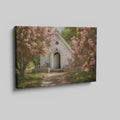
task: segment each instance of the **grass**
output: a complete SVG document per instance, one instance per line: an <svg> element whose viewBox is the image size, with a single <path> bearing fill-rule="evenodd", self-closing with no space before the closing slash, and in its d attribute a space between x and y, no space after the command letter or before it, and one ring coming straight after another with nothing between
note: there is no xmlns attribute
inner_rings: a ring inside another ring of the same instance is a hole
<svg viewBox="0 0 120 120"><path fill-rule="evenodd" d="M36 87L40 87L41 83L41 79L47 74L45 73L27 73L29 74L25 74L24 78L20 78L18 74L17 79L17 86L15 87L20 88L27 88Z"/></svg>
<svg viewBox="0 0 120 120"><path fill-rule="evenodd" d="M32 70L35 66L33 62L31 62L33 61L29 62L26 68L25 72L28 73L32 72Z"/></svg>
<svg viewBox="0 0 120 120"><path fill-rule="evenodd" d="M96 81L96 73L95 72L93 73L94 72L88 73L84 71L85 72L69 72L67 75L67 80L71 82L72 83L76 83L87 82L91 82Z"/></svg>

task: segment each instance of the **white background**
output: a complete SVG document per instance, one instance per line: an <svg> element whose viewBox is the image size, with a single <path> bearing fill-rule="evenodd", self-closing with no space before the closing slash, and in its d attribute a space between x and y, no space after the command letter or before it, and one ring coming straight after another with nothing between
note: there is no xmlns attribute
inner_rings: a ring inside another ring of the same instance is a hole
<svg viewBox="0 0 120 120"><path fill-rule="evenodd" d="M82 0L84 1L78 0L18 0L0 0L0 120L119 120L120 118L120 54L120 5L119 0ZM64 26L94 26L98 28L97 51L97 82L88 84L80 84L64 86L44 88L27 89L15 91L14 89L13 64L13 27L16 25L25 25Z"/></svg>

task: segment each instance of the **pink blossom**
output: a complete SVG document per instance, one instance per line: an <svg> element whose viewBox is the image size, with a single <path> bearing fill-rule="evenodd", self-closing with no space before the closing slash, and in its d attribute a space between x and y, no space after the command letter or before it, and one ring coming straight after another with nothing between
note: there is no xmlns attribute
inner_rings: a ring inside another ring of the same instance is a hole
<svg viewBox="0 0 120 120"><path fill-rule="evenodd" d="M21 37L23 37L23 33L21 33Z"/></svg>
<svg viewBox="0 0 120 120"><path fill-rule="evenodd" d="M82 71L83 69L84 71L86 67L89 68L85 70L88 70L90 70L90 65L94 65L91 67L96 67L94 66L95 62L96 57L95 59L96 49L96 44L95 39L92 39L89 37L93 36L94 38L96 33L91 33L94 31L88 31L92 28L88 27L80 27L82 28L77 28L77 34L78 36L72 38L72 46L73 44L72 48L74 51L72 58L75 60L72 62L76 63L72 65L74 66L75 68L78 62L81 67L81 69ZM89 63L89 65L87 61L91 61ZM94 28L93 30L95 30Z"/></svg>
<svg viewBox="0 0 120 120"><path fill-rule="evenodd" d="M87 32L86 27L83 31L84 35L87 35L88 34L88 30Z"/></svg>
<svg viewBox="0 0 120 120"><path fill-rule="evenodd" d="M24 39L24 42L28 42L29 40L28 39Z"/></svg>
<svg viewBox="0 0 120 120"><path fill-rule="evenodd" d="M78 53L79 52L79 48L75 48L75 52Z"/></svg>
<svg viewBox="0 0 120 120"><path fill-rule="evenodd" d="M26 31L24 30L26 29L22 29L22 32Z"/></svg>
<svg viewBox="0 0 120 120"><path fill-rule="evenodd" d="M73 38L72 40L72 44L74 45L75 44L75 40Z"/></svg>
<svg viewBox="0 0 120 120"><path fill-rule="evenodd" d="M90 61L90 66L91 66L95 64L95 61Z"/></svg>
<svg viewBox="0 0 120 120"><path fill-rule="evenodd" d="M93 57L94 57L94 53L89 54Z"/></svg>
<svg viewBox="0 0 120 120"><path fill-rule="evenodd" d="M19 47L17 48L17 52L20 52L21 51Z"/></svg>
<svg viewBox="0 0 120 120"><path fill-rule="evenodd" d="M26 47L30 49L31 47L31 45L27 43L24 45L28 46Z"/></svg>
<svg viewBox="0 0 120 120"><path fill-rule="evenodd" d="M76 37L72 37L71 39L73 42L76 41Z"/></svg>
<svg viewBox="0 0 120 120"><path fill-rule="evenodd" d="M86 30L90 30L92 28L90 27L86 27Z"/></svg>
<svg viewBox="0 0 120 120"><path fill-rule="evenodd" d="M85 68L83 65L81 69L83 72Z"/></svg>
<svg viewBox="0 0 120 120"><path fill-rule="evenodd" d="M75 39L79 42L81 40L78 38Z"/></svg>
<svg viewBox="0 0 120 120"><path fill-rule="evenodd" d="M44 57L45 52L44 48L41 53Z"/></svg>
<svg viewBox="0 0 120 120"><path fill-rule="evenodd" d="M75 59L75 57L72 53L71 57L74 59Z"/></svg>
<svg viewBox="0 0 120 120"><path fill-rule="evenodd" d="M77 32L78 37L80 34L80 32Z"/></svg>
<svg viewBox="0 0 120 120"><path fill-rule="evenodd" d="M78 55L78 58L82 59L82 56L80 55Z"/></svg>
<svg viewBox="0 0 120 120"><path fill-rule="evenodd" d="M76 40L72 40L72 42L73 46L77 47L78 46L78 42Z"/></svg>
<svg viewBox="0 0 120 120"><path fill-rule="evenodd" d="M17 43L20 44L20 40L18 40Z"/></svg>
<svg viewBox="0 0 120 120"><path fill-rule="evenodd" d="M83 65L81 69L83 72L85 68L86 67L88 66L87 60Z"/></svg>
<svg viewBox="0 0 120 120"><path fill-rule="evenodd" d="M85 68L86 67L88 66L87 60L83 65L81 69L83 72Z"/></svg>
<svg viewBox="0 0 120 120"><path fill-rule="evenodd" d="M36 47L37 45L38 44L34 42L32 43L33 47Z"/></svg>
<svg viewBox="0 0 120 120"><path fill-rule="evenodd" d="M20 37L16 36L16 40L17 39Z"/></svg>
<svg viewBox="0 0 120 120"><path fill-rule="evenodd" d="M79 32L79 30L81 29L77 28L77 32Z"/></svg>
<svg viewBox="0 0 120 120"><path fill-rule="evenodd" d="M83 44L86 40L85 36L84 38L83 36L81 39L83 42Z"/></svg>
<svg viewBox="0 0 120 120"><path fill-rule="evenodd" d="M75 44L76 48L78 46L78 42L76 42Z"/></svg>
<svg viewBox="0 0 120 120"><path fill-rule="evenodd" d="M80 44L83 44L85 42L81 41Z"/></svg>
<svg viewBox="0 0 120 120"><path fill-rule="evenodd" d="M84 45L81 45L81 48L84 48Z"/></svg>
<svg viewBox="0 0 120 120"><path fill-rule="evenodd" d="M74 62L72 60L69 60L69 65L70 65Z"/></svg>
<svg viewBox="0 0 120 120"><path fill-rule="evenodd" d="M83 66L88 66L88 65L87 61L86 61Z"/></svg>
<svg viewBox="0 0 120 120"><path fill-rule="evenodd" d="M28 37L29 40L30 38L30 34L29 33L27 37Z"/></svg>
<svg viewBox="0 0 120 120"><path fill-rule="evenodd" d="M93 47L93 43L92 39L88 39L88 44L92 47Z"/></svg>
<svg viewBox="0 0 120 120"><path fill-rule="evenodd" d="M80 32L80 36L83 37L84 37L84 33L82 32Z"/></svg>

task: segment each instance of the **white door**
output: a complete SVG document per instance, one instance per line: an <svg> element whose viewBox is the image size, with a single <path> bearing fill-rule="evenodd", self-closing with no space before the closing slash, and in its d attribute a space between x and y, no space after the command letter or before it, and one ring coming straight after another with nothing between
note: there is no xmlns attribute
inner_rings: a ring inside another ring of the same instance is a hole
<svg viewBox="0 0 120 120"><path fill-rule="evenodd" d="M55 64L54 68L57 69L60 67L60 55L58 53L54 55L54 66Z"/></svg>

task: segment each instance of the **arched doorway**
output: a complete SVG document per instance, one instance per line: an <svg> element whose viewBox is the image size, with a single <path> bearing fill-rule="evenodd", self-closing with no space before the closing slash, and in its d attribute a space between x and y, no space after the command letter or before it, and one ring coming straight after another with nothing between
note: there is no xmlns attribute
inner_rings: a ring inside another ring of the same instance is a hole
<svg viewBox="0 0 120 120"><path fill-rule="evenodd" d="M59 69L60 67L60 53L56 52L55 54L54 52L54 67L55 69Z"/></svg>

